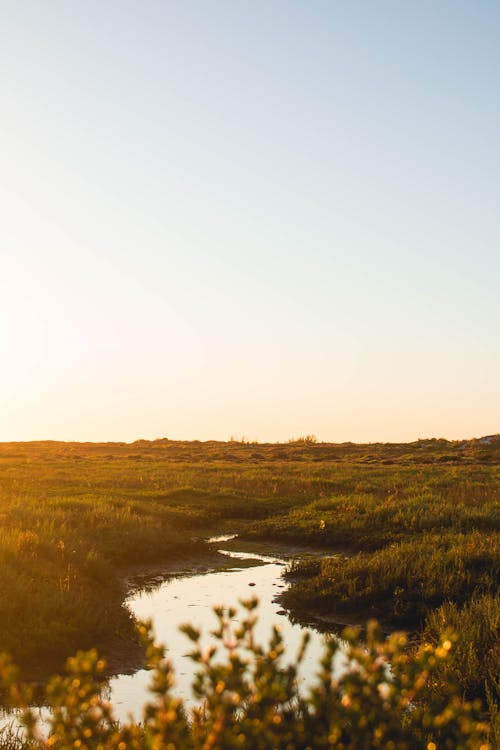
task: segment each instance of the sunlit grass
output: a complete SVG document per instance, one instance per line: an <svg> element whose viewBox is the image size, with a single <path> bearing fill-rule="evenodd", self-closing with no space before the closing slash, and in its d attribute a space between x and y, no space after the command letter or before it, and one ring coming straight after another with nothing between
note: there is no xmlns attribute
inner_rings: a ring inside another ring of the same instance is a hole
<svg viewBox="0 0 500 750"><path fill-rule="evenodd" d="M8 650L28 671L54 669L76 648L133 640L133 623L121 604L124 594L122 575L130 565L142 565L199 553L204 544L196 539L215 529L239 532L246 537L307 544L323 548L363 551L360 557L327 563L320 583L329 585L335 571L335 597L324 596L316 605L333 611L338 603L356 608L360 617L375 611L418 626L428 611L449 599L463 605L472 595L490 591L498 560L499 499L498 443L423 441L410 445L337 446L298 440L289 444L138 442L134 444L4 444L0 446L0 601L2 617L0 648ZM313 577L304 591L313 599L318 595Z"/></svg>

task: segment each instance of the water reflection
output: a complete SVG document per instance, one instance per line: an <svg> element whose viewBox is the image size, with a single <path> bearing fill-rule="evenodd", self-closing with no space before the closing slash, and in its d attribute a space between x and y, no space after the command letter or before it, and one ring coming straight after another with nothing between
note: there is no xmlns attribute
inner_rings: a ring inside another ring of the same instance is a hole
<svg viewBox="0 0 500 750"><path fill-rule="evenodd" d="M191 686L197 666L187 655L193 645L179 631L179 625L188 622L203 631L202 647L211 642L210 632L217 623L213 610L215 604L239 608L239 600L255 596L259 599L258 620L255 633L258 642L268 643L273 623L280 626L286 649L285 663L295 660L305 629L301 623L291 621L276 598L288 585L282 577L284 566L290 561L259 553L219 550L232 562L222 570L172 577L165 580L158 578L152 579L127 599L126 604L137 619L152 619L156 641L166 644L168 656L173 663L176 675L175 693L183 697L189 705L194 703ZM132 674L115 676L103 689L105 696L113 703L117 720L125 721L130 715L139 721L142 707L149 698L148 688L151 677L150 671L142 669ZM325 636L312 626L308 626L311 637L299 674L299 685L311 683L317 670ZM0 709L0 729L11 722L18 729L17 711ZM35 707L45 731L50 713L46 706ZM335 670L338 675L344 664L342 652L336 654ZM227 542L231 537L212 538L211 542ZM235 624L244 613L240 611L235 618Z"/></svg>
<svg viewBox="0 0 500 750"><path fill-rule="evenodd" d="M300 624L291 622L275 599L287 584L281 576L286 561L271 556L237 552L224 552L231 558L242 563L228 569L167 580L152 590L143 591L128 598L127 605L138 619L152 618L156 640L167 645L167 654L173 663L176 674L175 692L190 702L194 701L190 688L197 666L186 656L192 644L179 632L178 625L187 621L203 631L202 645L206 646L212 639L208 632L217 624L212 607L219 604L237 608L239 600L257 596L260 602L256 632L257 639L262 642L268 642L272 624L279 624L283 633L288 663L295 659L305 629ZM132 675L121 675L110 680L110 698L116 709L118 718L123 720L130 714L137 718L146 699L150 675L147 670L141 670ZM300 670L299 680L302 684L312 680L317 668L322 649L323 637L319 632L313 630L306 656ZM335 669L342 669L342 654L338 653ZM234 620L238 622L239 613Z"/></svg>

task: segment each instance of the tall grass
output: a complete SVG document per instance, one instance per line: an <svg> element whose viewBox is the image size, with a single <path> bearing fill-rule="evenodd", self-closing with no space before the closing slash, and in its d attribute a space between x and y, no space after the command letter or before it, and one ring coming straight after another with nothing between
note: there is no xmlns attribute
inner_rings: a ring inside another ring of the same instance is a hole
<svg viewBox="0 0 500 750"><path fill-rule="evenodd" d="M209 443L161 441L128 444L1 443L0 447L0 650L8 649L27 671L54 669L76 648L98 645L105 650L114 641L132 644L133 624L121 604L124 593L121 576L127 568L200 553L205 545L196 539L216 529L239 532L248 538L269 537L274 541L301 541L316 546L365 551L355 565L347 560L330 565L341 582L335 590L357 606L376 609L381 600L376 587L385 581L388 606L404 622L451 597L461 603L476 591L490 591L482 556L493 571L497 565L499 517L499 441L454 443L439 440L397 445L331 445L302 440L287 444ZM477 551L459 555L459 540L470 540ZM392 602L397 587L404 590ZM426 566L437 572L424 574ZM309 591L316 594L312 578ZM447 547L439 537L451 540ZM358 575L354 589L351 576Z"/></svg>
<svg viewBox="0 0 500 750"><path fill-rule="evenodd" d="M460 635L446 664L446 670L440 668L441 678L437 683L437 689L441 689L442 683L452 675L470 697L484 696L492 702L498 703L500 696L500 594L475 596L467 603L461 607L452 602L446 602L428 615L423 634L423 640L436 644L447 627Z"/></svg>
<svg viewBox="0 0 500 750"><path fill-rule="evenodd" d="M304 580L299 580L282 597L288 606L308 609L335 614L343 612L377 616L393 626L420 626L429 612L449 600L461 605L474 595L496 593L500 577L500 539L498 535L474 532L470 534L427 535L416 541L392 544L373 553L359 553L350 558L334 557L322 560ZM300 565L294 571L295 578L301 571Z"/></svg>

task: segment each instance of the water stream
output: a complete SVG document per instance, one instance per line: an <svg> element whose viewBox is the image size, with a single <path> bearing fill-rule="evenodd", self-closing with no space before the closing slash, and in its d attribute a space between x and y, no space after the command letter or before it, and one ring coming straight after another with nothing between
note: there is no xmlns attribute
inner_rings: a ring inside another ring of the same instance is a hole
<svg viewBox="0 0 500 750"><path fill-rule="evenodd" d="M189 622L203 631L202 645L207 645L211 639L209 632L216 624L212 606L219 604L238 607L238 600L256 596L260 600L256 636L260 642L268 642L272 624L279 624L284 637L287 661L294 660L305 630L300 624L292 623L275 599L287 584L281 576L287 560L267 555L229 551L222 548L221 552L233 560L234 564L223 570L217 570L195 575L168 578L151 590L143 590L129 598L126 604L138 619L150 618L153 622L156 640L166 645L168 655L174 666L176 674L175 692L190 702L194 701L190 688L197 665L186 656L192 645L178 628L181 623ZM143 669L131 675L120 675L110 680L110 698L116 709L117 717L123 720L130 714L137 718L140 707L146 702L150 673ZM301 683L311 682L318 667L324 636L310 628L311 638L299 677ZM342 657L340 652L336 669L341 669Z"/></svg>
<svg viewBox="0 0 500 750"><path fill-rule="evenodd" d="M294 660L303 637L305 627L290 620L276 598L288 585L282 576L285 565L292 559L293 554L284 558L251 552L237 552L225 549L223 544L233 537L217 537L208 541L222 544L218 551L227 557L228 563L226 567L197 574L169 575L154 584L142 588L128 597L125 604L138 620L152 620L156 642L165 644L167 655L173 664L176 676L175 693L192 705L194 700L190 689L197 665L186 655L193 646L179 630L179 625L187 622L202 630L202 646L207 645L211 639L209 632L217 623L213 610L215 604L239 608L235 623L242 613L239 600L255 596L259 599L258 620L256 635L258 642L268 643L273 623L280 626L286 648L285 663ZM148 688L152 675L147 669L141 669L132 674L121 674L111 678L106 690L118 720L125 722L130 716L140 721L141 709L149 697ZM317 670L325 636L309 625L311 637L299 675L299 685L311 683ZM16 712L4 710L0 712L0 728L10 722L16 723ZM42 706L37 709L40 720L44 726L50 711ZM339 650L335 664L336 671L341 671L344 657Z"/></svg>

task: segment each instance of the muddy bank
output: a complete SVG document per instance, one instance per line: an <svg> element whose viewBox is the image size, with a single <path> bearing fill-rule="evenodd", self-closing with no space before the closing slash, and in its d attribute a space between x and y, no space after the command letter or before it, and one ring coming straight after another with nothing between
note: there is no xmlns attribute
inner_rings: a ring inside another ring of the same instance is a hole
<svg viewBox="0 0 500 750"><path fill-rule="evenodd" d="M369 614L365 613L337 613L333 611L327 614L311 609L306 609L291 607L287 604L285 594L283 593L277 597L277 601L282 605L291 621L296 622L306 627L311 627L325 633L334 633L340 635L344 628L349 627L356 627L360 628L361 632L365 631L367 622L371 619ZM376 618L379 625L384 635L389 635L393 630L389 623L384 621L379 618Z"/></svg>

